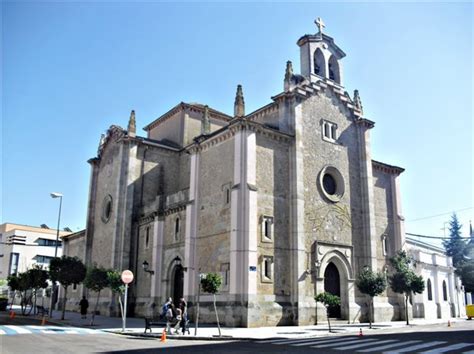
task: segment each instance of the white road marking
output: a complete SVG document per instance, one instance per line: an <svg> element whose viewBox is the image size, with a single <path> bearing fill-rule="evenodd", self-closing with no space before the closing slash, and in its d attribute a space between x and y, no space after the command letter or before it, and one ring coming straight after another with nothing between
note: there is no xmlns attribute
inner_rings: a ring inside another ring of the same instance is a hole
<svg viewBox="0 0 474 354"><path fill-rule="evenodd" d="M5 325L4 327L12 330L18 333L19 334L31 334L31 331L28 330L21 326L9 325Z"/></svg>
<svg viewBox="0 0 474 354"><path fill-rule="evenodd" d="M277 343L271 343L277 345L282 345L295 343L302 342L307 342L311 341L312 342L321 340L321 338L302 338L298 339L288 339L285 341L280 341Z"/></svg>
<svg viewBox="0 0 474 354"><path fill-rule="evenodd" d="M348 337L350 338L342 338L336 339L338 338L315 341L308 342L306 343L292 344L292 346L307 346L315 344L324 343L329 343L344 342L352 338ZM342 344L340 343L339 343L337 344Z"/></svg>
<svg viewBox="0 0 474 354"><path fill-rule="evenodd" d="M358 350L358 352L374 352L392 348L395 347L400 346L417 343L421 341L419 340L411 340L413 341L409 341L396 343L384 345L373 348L362 350Z"/></svg>
<svg viewBox="0 0 474 354"><path fill-rule="evenodd" d="M6 333L6 332L0 329L0 335L5 335Z"/></svg>
<svg viewBox="0 0 474 354"><path fill-rule="evenodd" d="M386 343L397 342L397 340L385 340L383 341L379 341L375 342L358 344L341 347L335 348L333 349L337 350L349 350L356 349L369 346L382 344Z"/></svg>
<svg viewBox="0 0 474 354"><path fill-rule="evenodd" d="M428 347L432 347L438 345L447 343L444 341L434 341L432 342L422 343L417 345L402 349L399 349L395 352L386 352L383 354L391 354L407 352L413 352L418 350L419 349L427 348Z"/></svg>
<svg viewBox="0 0 474 354"><path fill-rule="evenodd" d="M358 339L356 340L346 341L345 344L359 343L373 341L377 339ZM328 344L318 345L312 346L312 348L323 348L335 346L341 345L341 343L330 343L332 344Z"/></svg>
<svg viewBox="0 0 474 354"><path fill-rule="evenodd" d="M422 352L421 354L434 354L443 353L449 351L456 350L467 347L468 346L474 346L474 343L456 343L458 344L453 344L448 346L435 349L427 351Z"/></svg>

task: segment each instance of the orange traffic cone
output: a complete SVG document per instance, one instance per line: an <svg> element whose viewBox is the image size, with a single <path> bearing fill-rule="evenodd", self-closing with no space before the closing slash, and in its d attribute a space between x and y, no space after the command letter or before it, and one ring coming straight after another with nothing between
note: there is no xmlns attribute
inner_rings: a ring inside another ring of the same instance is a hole
<svg viewBox="0 0 474 354"><path fill-rule="evenodd" d="M41 324L43 327L46 323L46 318L44 315L42 318Z"/></svg>
<svg viewBox="0 0 474 354"><path fill-rule="evenodd" d="M162 334L160 341L161 342L166 342L166 331L164 328Z"/></svg>
<svg viewBox="0 0 474 354"><path fill-rule="evenodd" d="M360 328L359 335L357 336L362 337L363 335L362 328Z"/></svg>
<svg viewBox="0 0 474 354"><path fill-rule="evenodd" d="M16 314L15 313L12 309L10 312L9 318L10 316L10 319L14 319Z"/></svg>

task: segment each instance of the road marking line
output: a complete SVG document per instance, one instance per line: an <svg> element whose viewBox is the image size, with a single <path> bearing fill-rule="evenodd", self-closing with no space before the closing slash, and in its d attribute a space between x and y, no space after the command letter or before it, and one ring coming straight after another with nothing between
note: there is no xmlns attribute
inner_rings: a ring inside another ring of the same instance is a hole
<svg viewBox="0 0 474 354"><path fill-rule="evenodd" d="M293 345L291 346L307 346L315 344L324 343L328 343L333 342L331 343L342 342L346 341L351 338L349 336L349 338L331 339L322 340L316 341L312 341L308 343L291 344ZM340 344L342 343L337 343Z"/></svg>
<svg viewBox="0 0 474 354"><path fill-rule="evenodd" d="M0 330L0 335L4 335L7 333L1 329Z"/></svg>
<svg viewBox="0 0 474 354"><path fill-rule="evenodd" d="M364 347L381 344L385 343L396 342L398 341L396 340L385 340L383 341L379 341L375 342L358 344L347 346L335 348L333 349L337 350L350 350Z"/></svg>
<svg viewBox="0 0 474 354"><path fill-rule="evenodd" d="M28 330L20 326L10 325L5 325L4 327L8 328L18 333L19 334L31 334L31 331Z"/></svg>
<svg viewBox="0 0 474 354"><path fill-rule="evenodd" d="M421 354L434 354L443 353L449 351L460 349L469 346L474 346L474 343L457 343L459 344L455 344L440 348L422 352Z"/></svg>
<svg viewBox="0 0 474 354"><path fill-rule="evenodd" d="M270 343L272 344L280 342L296 340L298 339L299 340L312 339L314 338L309 338L305 337L307 338L290 338L276 339L258 340L257 343Z"/></svg>
<svg viewBox="0 0 474 354"><path fill-rule="evenodd" d="M414 340L410 341L402 342L397 343L389 344L368 349L362 350L358 350L358 352L371 352L380 351L385 349L389 349L393 347L401 346L405 345L412 344L420 342L420 340Z"/></svg>
<svg viewBox="0 0 474 354"><path fill-rule="evenodd" d="M342 344L340 343L329 343L331 344L327 344L312 346L312 348L321 348L332 347L337 346ZM371 341L375 341L377 339L358 339L356 340L348 341L344 344L349 344L359 342L359 343Z"/></svg>
<svg viewBox="0 0 474 354"><path fill-rule="evenodd" d="M289 339L285 341L280 341L277 343L271 343L273 344L278 345L293 344L291 343L306 342L310 341L312 342L322 340L319 338L301 338L299 339Z"/></svg>
<svg viewBox="0 0 474 354"><path fill-rule="evenodd" d="M395 352L386 352L383 354L391 354L407 352L411 352L416 351L416 350L434 346L447 343L444 341L432 341L434 342L430 342L419 344L420 345L411 346L407 348L399 349Z"/></svg>

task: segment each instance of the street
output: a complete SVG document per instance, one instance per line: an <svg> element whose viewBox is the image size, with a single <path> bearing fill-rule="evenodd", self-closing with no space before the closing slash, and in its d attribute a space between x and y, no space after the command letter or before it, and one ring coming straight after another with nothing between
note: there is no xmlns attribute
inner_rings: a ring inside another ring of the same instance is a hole
<svg viewBox="0 0 474 354"><path fill-rule="evenodd" d="M474 322L470 321L456 323L455 327L447 327L443 325L418 326L395 329L387 329L384 333L370 334L370 330L365 330L365 334L361 336L355 334L347 335L319 335L312 338L279 338L260 340L227 340L223 341L207 340L168 340L164 343L155 338L139 337L114 334L88 328L30 325L23 319L24 325L19 322L14 325L0 325L0 341L2 353L141 353L160 353L165 351L169 353L333 353L398 353L405 352L412 353L416 352L431 353L474 353Z"/></svg>

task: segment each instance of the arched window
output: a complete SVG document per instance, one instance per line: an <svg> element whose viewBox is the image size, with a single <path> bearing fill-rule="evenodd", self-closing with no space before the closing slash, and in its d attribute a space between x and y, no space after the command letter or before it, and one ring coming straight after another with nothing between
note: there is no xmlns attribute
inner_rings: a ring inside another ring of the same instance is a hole
<svg viewBox="0 0 474 354"><path fill-rule="evenodd" d="M340 84L340 70L338 62L336 58L332 55L329 60L328 66L329 70L329 79L334 81Z"/></svg>
<svg viewBox="0 0 474 354"><path fill-rule="evenodd" d="M429 278L427 281L428 300L431 301L433 300L432 293L432 288L431 281Z"/></svg>
<svg viewBox="0 0 474 354"><path fill-rule="evenodd" d="M178 240L179 239L180 225L180 220L178 216L175 221L175 228L174 232L175 236L175 240Z"/></svg>
<svg viewBox="0 0 474 354"><path fill-rule="evenodd" d="M318 47L314 53L313 59L314 63L314 73L317 75L324 77L326 76L326 71L325 73L326 68L324 56L321 50Z"/></svg>
<svg viewBox="0 0 474 354"><path fill-rule="evenodd" d="M443 299L444 301L448 301L447 292L447 287L446 282L444 279L443 281L442 287L443 291Z"/></svg>

